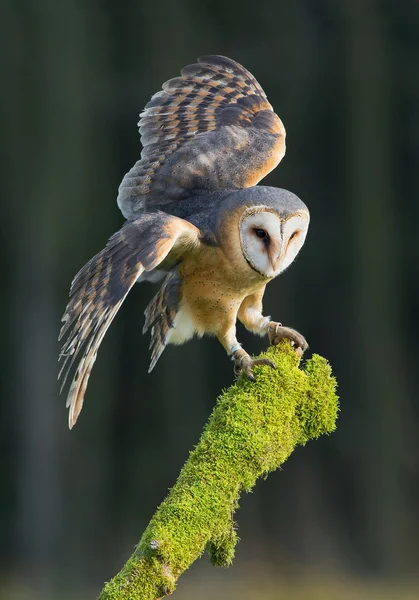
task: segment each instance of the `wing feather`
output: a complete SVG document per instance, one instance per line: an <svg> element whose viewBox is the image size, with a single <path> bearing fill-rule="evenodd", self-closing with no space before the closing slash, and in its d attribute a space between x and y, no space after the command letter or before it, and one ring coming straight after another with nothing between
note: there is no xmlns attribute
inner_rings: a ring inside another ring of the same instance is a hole
<svg viewBox="0 0 419 600"><path fill-rule="evenodd" d="M66 405L70 408L69 415L69 427L73 427L81 410L88 382L102 339L128 293L143 271L150 271L167 259L177 261L182 255L198 242L199 230L188 222L162 213L146 214L134 221L127 222L122 229L111 237L106 247L89 261L74 278L70 290L70 299L64 314L59 339L66 338L61 351L59 360L63 361L58 377L62 379L61 391L73 366L80 355L80 359L70 386Z"/></svg>
<svg viewBox="0 0 419 600"><path fill-rule="evenodd" d="M253 76L243 67L230 59L220 56L205 56L198 59L198 63L184 67L180 76L163 83L163 90L156 93L149 102L140 116L139 127L143 148L140 159L125 176L119 189L118 203L126 218L133 218L145 210L158 208L200 192L221 189L239 189L255 185L280 162L285 152L285 129L280 119L274 112L262 88Z"/></svg>
<svg viewBox="0 0 419 600"><path fill-rule="evenodd" d="M148 372L152 371L167 344L174 321L178 310L180 299L180 290L181 280L177 271L172 271L166 277L161 287L156 295L149 304L144 312L145 316L145 321L142 333L146 333L149 328L151 328L151 337L149 349L151 350L151 358Z"/></svg>

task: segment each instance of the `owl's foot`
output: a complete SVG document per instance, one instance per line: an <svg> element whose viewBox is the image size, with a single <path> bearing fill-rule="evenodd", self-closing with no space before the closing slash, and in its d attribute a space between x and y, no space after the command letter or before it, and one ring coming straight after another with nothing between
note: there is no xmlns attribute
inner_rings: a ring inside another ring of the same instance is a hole
<svg viewBox="0 0 419 600"><path fill-rule="evenodd" d="M305 338L298 332L294 329L282 326L280 323L270 322L268 328L268 335L271 345L277 345L283 339L288 339L298 354L302 355L308 347L308 344Z"/></svg>
<svg viewBox="0 0 419 600"><path fill-rule="evenodd" d="M234 373L237 377L242 373L250 379L250 380L255 381L255 378L253 373L253 369L255 365L265 365L269 366L274 369L276 369L276 367L272 361L268 359L253 359L244 349L239 349L234 352L232 358L234 362Z"/></svg>

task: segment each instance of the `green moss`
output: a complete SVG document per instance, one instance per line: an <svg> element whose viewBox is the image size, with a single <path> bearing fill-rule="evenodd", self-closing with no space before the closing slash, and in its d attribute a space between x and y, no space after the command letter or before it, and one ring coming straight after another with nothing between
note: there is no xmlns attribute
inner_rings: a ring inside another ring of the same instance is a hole
<svg viewBox="0 0 419 600"><path fill-rule="evenodd" d="M232 520L231 519L230 530L226 530L224 535L220 538L210 540L207 547L208 552L211 563L215 566L222 567L226 567L230 566L233 560L235 552L235 547L239 539Z"/></svg>
<svg viewBox="0 0 419 600"><path fill-rule="evenodd" d="M299 367L300 358L287 342L270 348L262 356L269 357L277 366L276 371L263 365L255 368L256 383L242 377L221 395L196 447L191 453L176 483L153 517L134 553L120 573L110 582L106 584L100 596L100 600L154 600L172 592L178 578L203 552L207 545L212 563L218 566L229 566L233 559L237 535L233 525L233 517L241 492L250 490L258 478L278 468L288 457L296 446L334 430L338 409L338 400L335 392L336 382L325 359L315 354L307 363L302 371Z"/></svg>

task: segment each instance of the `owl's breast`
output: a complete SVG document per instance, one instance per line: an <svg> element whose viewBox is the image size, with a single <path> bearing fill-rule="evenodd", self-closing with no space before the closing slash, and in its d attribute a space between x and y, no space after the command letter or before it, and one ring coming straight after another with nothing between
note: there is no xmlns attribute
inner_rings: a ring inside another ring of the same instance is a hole
<svg viewBox="0 0 419 600"><path fill-rule="evenodd" d="M199 335L206 333L216 333L223 324L236 320L238 310L244 298L266 285L266 280L253 275L251 269L245 264L241 270L229 260L219 247L208 247L197 256L191 257L182 263L179 270L181 278L181 297L178 322L186 332L190 324L195 333ZM176 343L176 333L171 340Z"/></svg>

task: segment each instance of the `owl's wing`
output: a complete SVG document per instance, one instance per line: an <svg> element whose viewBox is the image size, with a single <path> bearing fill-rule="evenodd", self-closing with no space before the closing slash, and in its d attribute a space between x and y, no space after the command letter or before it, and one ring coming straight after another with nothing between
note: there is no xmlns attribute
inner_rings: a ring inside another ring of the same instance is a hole
<svg viewBox="0 0 419 600"><path fill-rule="evenodd" d="M285 129L280 119L274 112L263 90L254 77L242 66L230 59L220 56L205 56L198 59L198 63L185 67L181 72L181 76L166 82L163 86L163 90L155 94L140 115L139 128L143 148L140 159L125 176L119 188L118 204L125 217L134 218L144 211L161 207L205 191L246 188L255 185L277 165L285 154Z"/></svg>
<svg viewBox="0 0 419 600"><path fill-rule="evenodd" d="M100 344L108 328L129 291L143 271L151 271L159 265L176 263L188 252L199 246L199 230L187 221L158 212L141 216L137 220L128 222L110 238L105 248L90 260L75 277L71 285L70 298L62 320L63 324L59 339L67 335L59 358L64 361L58 378L63 377L62 390L69 372L83 348L75 374L68 393L67 405L70 409L69 416L69 427L73 427L81 410L89 377L95 361Z"/></svg>

